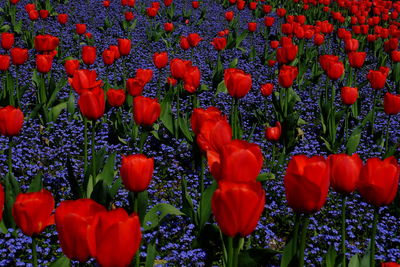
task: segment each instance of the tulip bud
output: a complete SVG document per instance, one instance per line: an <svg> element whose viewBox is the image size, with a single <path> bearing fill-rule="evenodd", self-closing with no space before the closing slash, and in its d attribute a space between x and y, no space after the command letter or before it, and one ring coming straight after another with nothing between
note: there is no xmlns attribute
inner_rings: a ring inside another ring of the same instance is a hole
<svg viewBox="0 0 400 267"><path fill-rule="evenodd" d="M166 67L168 64L168 53L166 52L161 52L159 53L157 52L153 54L153 62L155 66L159 69Z"/></svg>
<svg viewBox="0 0 400 267"><path fill-rule="evenodd" d="M276 122L275 127L267 127L265 131L265 136L268 141L278 141L281 135L281 126L280 122Z"/></svg>
<svg viewBox="0 0 400 267"><path fill-rule="evenodd" d="M105 109L105 100L104 91L99 87L97 87L91 90L85 90L80 96L78 101L78 105L83 116L84 116L89 120L96 120L102 117L104 113Z"/></svg>

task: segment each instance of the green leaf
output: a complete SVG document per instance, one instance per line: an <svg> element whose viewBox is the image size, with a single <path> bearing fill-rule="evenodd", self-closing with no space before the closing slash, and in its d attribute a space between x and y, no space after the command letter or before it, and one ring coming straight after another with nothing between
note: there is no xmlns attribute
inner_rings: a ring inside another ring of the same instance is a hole
<svg viewBox="0 0 400 267"><path fill-rule="evenodd" d="M263 182L261 181L273 180L275 179L275 175L272 173L262 173L258 175L257 180L258 181Z"/></svg>
<svg viewBox="0 0 400 267"><path fill-rule="evenodd" d="M143 226L143 227L145 231L150 230L158 226L161 222L167 215L179 216L186 215L173 206L169 204L163 203L162 203L155 205L145 216Z"/></svg>
<svg viewBox="0 0 400 267"><path fill-rule="evenodd" d="M147 251L147 255L145 265L145 267L153 267L154 265L154 263L157 253L156 247L154 243L153 242L149 244L148 243Z"/></svg>
<svg viewBox="0 0 400 267"><path fill-rule="evenodd" d="M3 221L7 228L15 228L15 223L12 214L12 208L16 197L19 193L20 191L20 187L18 182L15 178L11 173L7 173L5 177L4 178L4 183L5 199L3 215Z"/></svg>
<svg viewBox="0 0 400 267"><path fill-rule="evenodd" d="M337 254L334 247L332 246L330 246L326 255L325 256L326 263L326 267L335 267L335 262L337 255Z"/></svg>
<svg viewBox="0 0 400 267"><path fill-rule="evenodd" d="M51 263L50 267L69 267L70 265L70 261L68 257L67 259L67 257L63 255L64 256L59 257L55 262Z"/></svg>
<svg viewBox="0 0 400 267"><path fill-rule="evenodd" d="M189 143L191 143L193 142L193 138L192 133L189 128L189 124L186 118L187 117L178 117L178 119L179 127L184 136Z"/></svg>
<svg viewBox="0 0 400 267"><path fill-rule="evenodd" d="M230 61L229 68L236 68L238 63L238 58L234 58L231 62Z"/></svg>
<svg viewBox="0 0 400 267"><path fill-rule="evenodd" d="M63 110L67 108L67 102L64 102L57 105L50 109L49 113L48 114L49 121L56 121L62 110Z"/></svg>
<svg viewBox="0 0 400 267"><path fill-rule="evenodd" d="M218 85L217 88L215 95L217 95L219 93L226 93L228 92L224 81L223 79Z"/></svg>
<svg viewBox="0 0 400 267"><path fill-rule="evenodd" d="M31 183L27 192L36 192L40 191L43 187L42 179L42 175L41 174L37 174L31 182Z"/></svg>
<svg viewBox="0 0 400 267"><path fill-rule="evenodd" d="M187 191L187 187L186 180L184 177L181 181L181 186L182 202L182 206L181 211L190 218L197 224L196 220L195 213L193 206L193 203L191 198Z"/></svg>
<svg viewBox="0 0 400 267"><path fill-rule="evenodd" d="M352 256L349 263L348 267L360 267L360 263L358 254L357 254L353 256Z"/></svg>
<svg viewBox="0 0 400 267"><path fill-rule="evenodd" d="M248 31L245 31L243 32L236 38L235 43L235 47L238 48L239 48L241 42L247 37L248 33Z"/></svg>
<svg viewBox="0 0 400 267"><path fill-rule="evenodd" d="M254 249L245 250L240 252L238 262L239 262L238 266L255 267L264 266L271 261L273 257L281 252L266 248L252 248Z"/></svg>
<svg viewBox="0 0 400 267"><path fill-rule="evenodd" d="M167 95L166 95L161 103L161 110L160 119L163 124L171 134L174 134L174 120L171 108L172 97L171 93L167 93Z"/></svg>
<svg viewBox="0 0 400 267"><path fill-rule="evenodd" d="M296 251L296 245L292 238L286 245L284 249L282 257L280 266L283 267L285 267L292 266L292 265L296 260L297 262Z"/></svg>
<svg viewBox="0 0 400 267"><path fill-rule="evenodd" d="M6 24L2 25L0 28L0 32L8 32L10 30L10 26Z"/></svg>
<svg viewBox="0 0 400 267"><path fill-rule="evenodd" d="M115 181L111 188L110 189L110 194L112 198L114 198L122 184L122 180L120 178L116 180Z"/></svg>
<svg viewBox="0 0 400 267"><path fill-rule="evenodd" d="M114 179L114 174L115 156L115 152L108 157L106 162L101 173L97 175L96 180L97 181L104 181L105 184L109 186L110 185L111 185Z"/></svg>
<svg viewBox="0 0 400 267"><path fill-rule="evenodd" d="M207 223L211 215L211 206L212 198L213 194L217 188L217 182L214 180L211 186L204 190L202 199L200 203L200 213L199 224L200 230Z"/></svg>
<svg viewBox="0 0 400 267"><path fill-rule="evenodd" d="M108 186L102 180L98 182L97 182L94 187L90 195L90 198L94 200L98 203L106 207L108 207L112 199Z"/></svg>
<svg viewBox="0 0 400 267"><path fill-rule="evenodd" d="M346 145L346 150L347 154L352 154L356 151L358 146L360 142L362 130L363 129L359 126L355 128L349 138Z"/></svg>

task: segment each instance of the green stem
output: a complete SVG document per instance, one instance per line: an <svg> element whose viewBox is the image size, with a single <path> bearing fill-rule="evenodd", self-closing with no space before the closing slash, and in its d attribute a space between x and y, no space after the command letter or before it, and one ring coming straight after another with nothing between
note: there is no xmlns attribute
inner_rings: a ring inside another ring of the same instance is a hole
<svg viewBox="0 0 400 267"><path fill-rule="evenodd" d="M141 132L140 141L139 147L140 151L141 154L143 151L144 145L146 141L149 134L149 131L147 129L143 127Z"/></svg>
<svg viewBox="0 0 400 267"><path fill-rule="evenodd" d="M299 214L296 213L295 218L294 232L293 237L293 241L295 245L295 251L297 251L298 243L298 239L300 224L300 218L301 218Z"/></svg>
<svg viewBox="0 0 400 267"><path fill-rule="evenodd" d="M20 102L19 86L19 67L20 66L16 65L16 83L15 87L17 99L17 103L18 107L22 106L20 104L21 100Z"/></svg>
<svg viewBox="0 0 400 267"><path fill-rule="evenodd" d="M345 142L347 141L348 137L348 128L349 112L349 106L346 106L345 111L345 130L344 128L345 134Z"/></svg>
<svg viewBox="0 0 400 267"><path fill-rule="evenodd" d="M375 266L375 239L377 230L377 226L379 215L379 208L377 207L375 207L374 213L374 217L372 230L371 241L371 245L370 262L370 267Z"/></svg>
<svg viewBox="0 0 400 267"><path fill-rule="evenodd" d="M36 237L34 236L32 236L32 263L34 267L37 267L38 265L37 257L36 242Z"/></svg>
<svg viewBox="0 0 400 267"><path fill-rule="evenodd" d="M372 109L371 126L371 132L373 136L374 134L374 125L375 117L375 113L377 98L377 90L373 89L373 104Z"/></svg>
<svg viewBox="0 0 400 267"><path fill-rule="evenodd" d="M346 266L346 247L345 243L346 235L346 202L347 198L346 195L343 195L342 201L341 228L341 246L343 258L342 259L342 266Z"/></svg>
<svg viewBox="0 0 400 267"><path fill-rule="evenodd" d="M10 135L9 140L8 155L8 173L11 174L12 174L12 145L13 145L12 141L12 137Z"/></svg>
<svg viewBox="0 0 400 267"><path fill-rule="evenodd" d="M309 218L308 216L304 218L302 231L301 236L299 254L299 267L303 267L304 265L304 257L305 253L306 239L309 222Z"/></svg>
<svg viewBox="0 0 400 267"><path fill-rule="evenodd" d="M88 144L87 127L88 129L87 123L88 125L86 117L82 118L84 119L84 173L86 173L88 164Z"/></svg>
<svg viewBox="0 0 400 267"><path fill-rule="evenodd" d="M233 267L238 267L238 259L240 248L240 244L243 238L237 237L236 236L233 240Z"/></svg>
<svg viewBox="0 0 400 267"><path fill-rule="evenodd" d="M390 125L391 115L388 115L386 129L385 145L385 153L387 153L388 152L389 140Z"/></svg>
<svg viewBox="0 0 400 267"><path fill-rule="evenodd" d="M227 260L227 267L233 267L233 260L234 255L233 242L233 238L231 237L227 237L227 253L228 255Z"/></svg>
<svg viewBox="0 0 400 267"><path fill-rule="evenodd" d="M91 146L92 164L92 174L93 186L95 185L96 171L96 166L95 149L95 137L96 129L95 131L96 125L96 121L93 121L92 130Z"/></svg>

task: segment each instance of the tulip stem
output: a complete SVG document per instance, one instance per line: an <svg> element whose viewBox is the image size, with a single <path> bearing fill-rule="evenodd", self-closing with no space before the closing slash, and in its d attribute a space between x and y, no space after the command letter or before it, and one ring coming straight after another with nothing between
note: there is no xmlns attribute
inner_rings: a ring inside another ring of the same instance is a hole
<svg viewBox="0 0 400 267"><path fill-rule="evenodd" d="M12 145L13 145L12 141L12 137L10 135L9 140L8 155L8 173L11 174L12 174Z"/></svg>
<svg viewBox="0 0 400 267"><path fill-rule="evenodd" d="M140 137L140 143L139 145L140 153L144 152L143 151L144 145L146 142L147 138L149 134L149 132L146 128L142 127L142 129Z"/></svg>
<svg viewBox="0 0 400 267"><path fill-rule="evenodd" d="M92 174L93 186L95 185L96 171L96 166L95 149L95 136L96 130L95 132L96 125L96 121L93 121L92 130L91 150L92 160Z"/></svg>
<svg viewBox="0 0 400 267"><path fill-rule="evenodd" d="M87 138L88 140L87 131L88 126L87 125L87 121L86 117L83 118L84 122L84 173L86 174L88 162L88 145Z"/></svg>
<svg viewBox="0 0 400 267"><path fill-rule="evenodd" d="M20 99L19 88L19 67L20 66L16 65L16 80L15 87L17 99L17 104L19 108L21 106L20 101L21 103Z"/></svg>
<svg viewBox="0 0 400 267"><path fill-rule="evenodd" d="M377 99L377 90L374 89L373 92L373 104L372 109L371 124L370 123L371 130L371 134L374 135L374 127L375 115L375 111Z"/></svg>
<svg viewBox="0 0 400 267"><path fill-rule="evenodd" d="M344 129L345 137L344 141L346 142L348 138L348 128L349 112L349 106L346 106L345 111L345 123L344 127L345 127Z"/></svg>
<svg viewBox="0 0 400 267"><path fill-rule="evenodd" d="M375 207L374 212L374 217L372 230L371 241L370 261L370 266L375 266L375 239L377 230L377 226L379 215L379 208L377 207Z"/></svg>
<svg viewBox="0 0 400 267"><path fill-rule="evenodd" d="M231 237L227 237L227 245L228 251L227 249L228 254L227 263L227 267L237 267L238 265L238 256L240 248L239 246L241 238Z"/></svg>
<svg viewBox="0 0 400 267"><path fill-rule="evenodd" d="M386 129L385 145L385 153L387 153L388 152L389 140L390 125L391 115L388 115Z"/></svg>
<svg viewBox="0 0 400 267"><path fill-rule="evenodd" d="M234 98L232 102L232 115L231 122L233 129L233 139L241 139L239 128L239 99L235 98Z"/></svg>
<svg viewBox="0 0 400 267"><path fill-rule="evenodd" d="M307 233L309 222L309 218L308 216L304 218L303 222L303 226L302 230L300 243L299 258L299 267L303 267L304 265L304 260L306 240Z"/></svg>
<svg viewBox="0 0 400 267"><path fill-rule="evenodd" d="M37 257L36 242L36 237L34 236L32 236L32 263L34 267L37 267L38 266Z"/></svg>
<svg viewBox="0 0 400 267"><path fill-rule="evenodd" d="M347 198L346 195L343 195L342 201L342 205L341 228L341 247L343 256L342 261L342 266L346 266L346 246L345 242L346 236L346 202Z"/></svg>

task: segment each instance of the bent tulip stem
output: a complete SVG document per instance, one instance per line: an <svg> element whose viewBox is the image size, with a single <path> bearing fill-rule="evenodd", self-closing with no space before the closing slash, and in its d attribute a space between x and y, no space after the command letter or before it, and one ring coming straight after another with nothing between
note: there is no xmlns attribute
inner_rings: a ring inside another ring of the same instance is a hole
<svg viewBox="0 0 400 267"><path fill-rule="evenodd" d="M32 263L34 267L37 267L38 265L37 257L36 242L36 237L34 236L32 236Z"/></svg>
<svg viewBox="0 0 400 267"><path fill-rule="evenodd" d="M371 241L370 261L370 266L375 266L375 239L377 230L377 226L379 215L379 208L377 207L375 207L374 212L374 217L372 230Z"/></svg>
<svg viewBox="0 0 400 267"><path fill-rule="evenodd" d="M341 247L343 256L342 261L342 266L346 266L346 255L345 257L346 251L346 247L345 243L346 235L346 202L347 198L346 195L343 195L342 200L342 205L341 224Z"/></svg>
<svg viewBox="0 0 400 267"><path fill-rule="evenodd" d="M304 265L304 257L305 253L306 239L309 222L309 218L308 216L304 218L303 223L302 231L301 236L299 254L299 267L303 267Z"/></svg>

